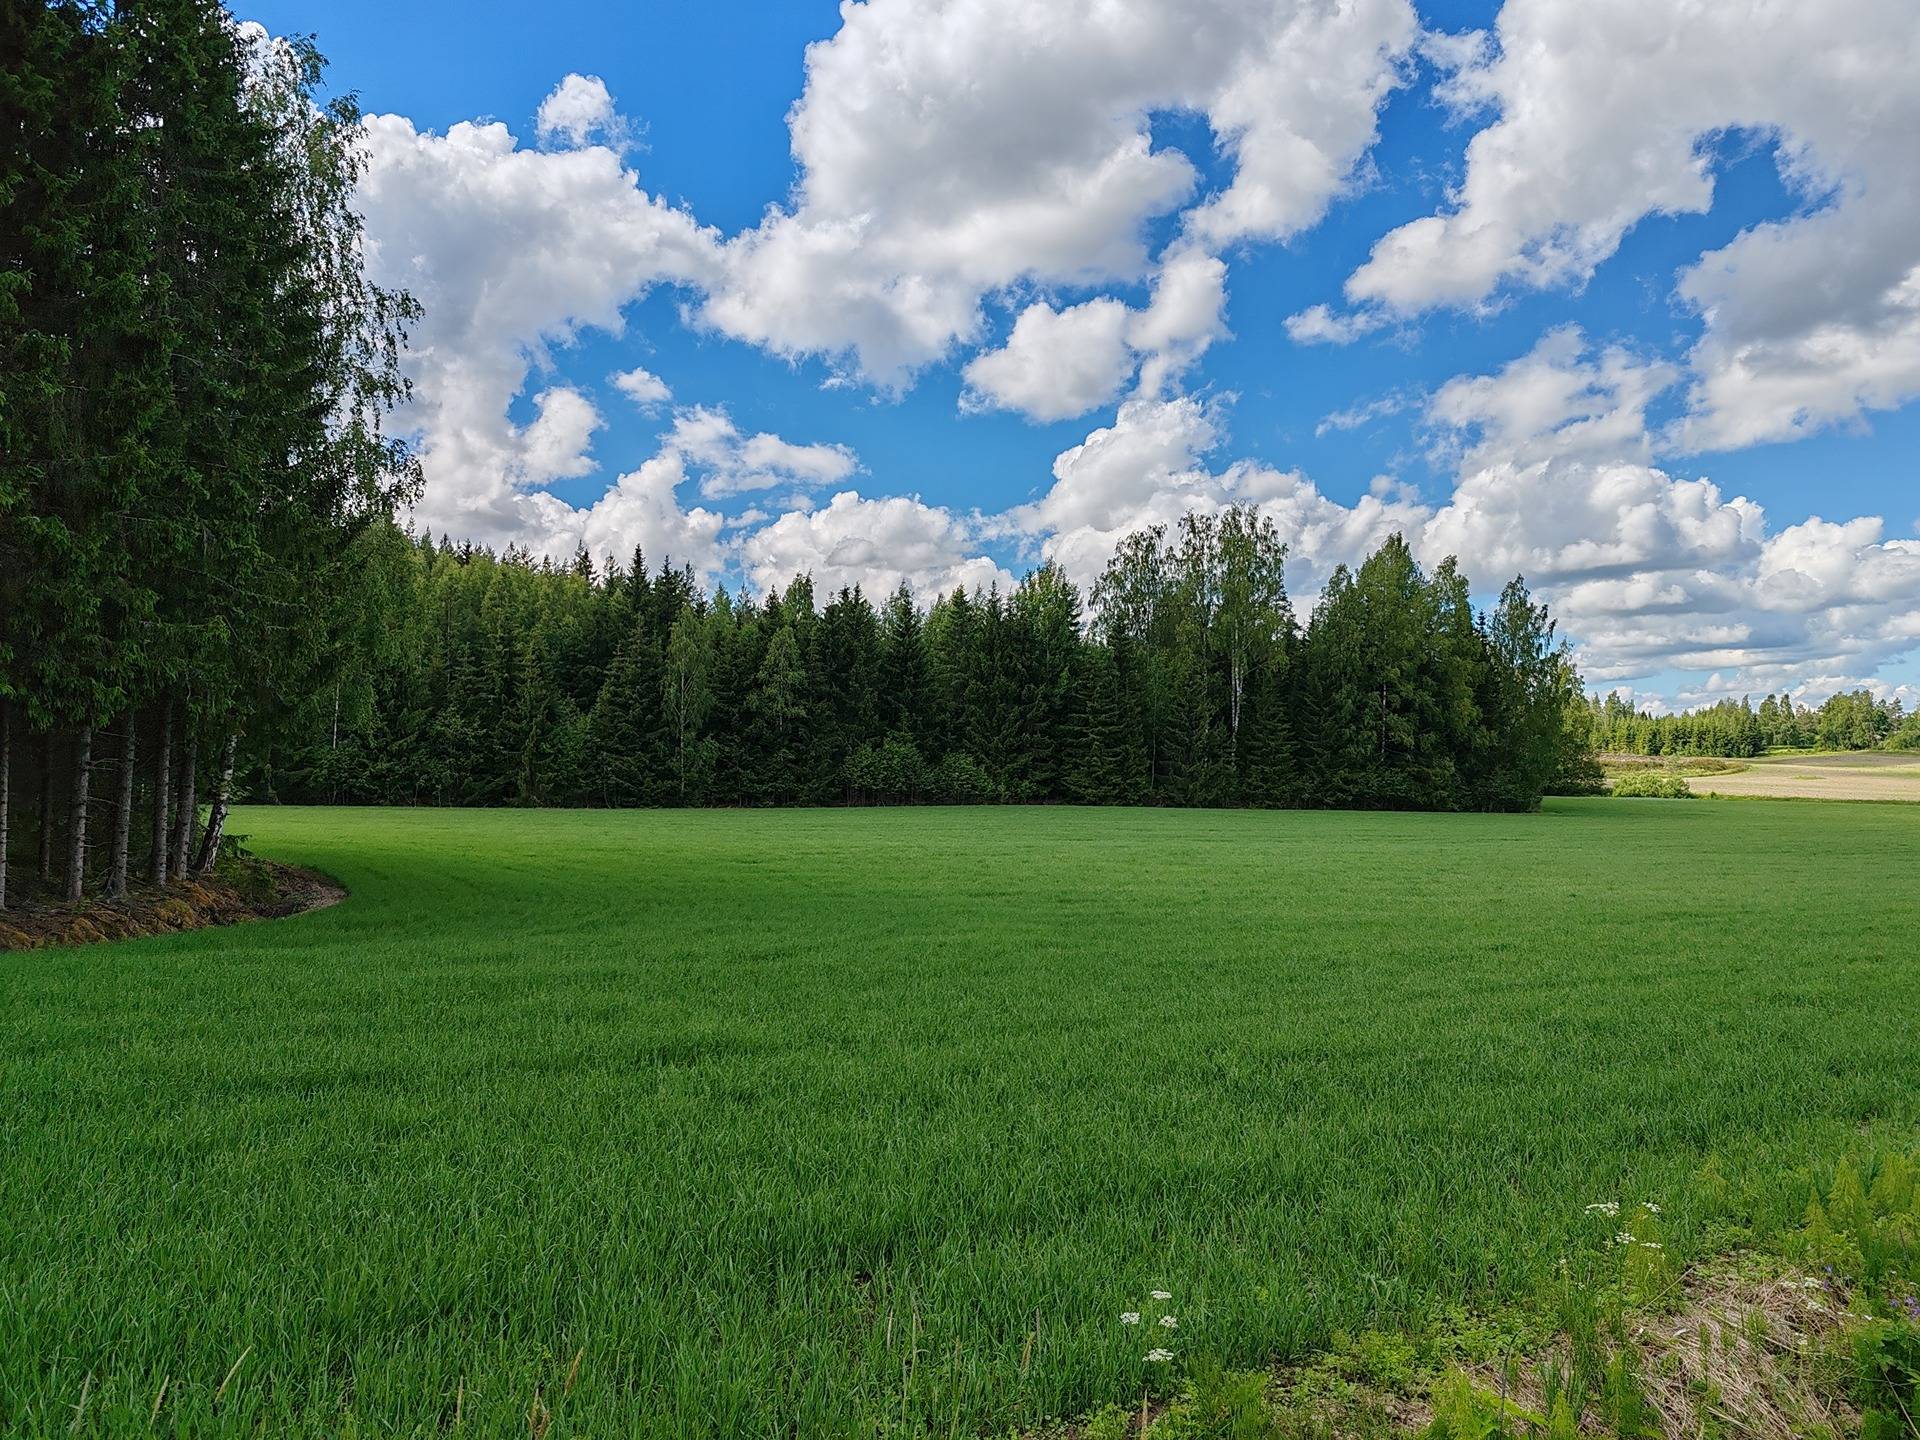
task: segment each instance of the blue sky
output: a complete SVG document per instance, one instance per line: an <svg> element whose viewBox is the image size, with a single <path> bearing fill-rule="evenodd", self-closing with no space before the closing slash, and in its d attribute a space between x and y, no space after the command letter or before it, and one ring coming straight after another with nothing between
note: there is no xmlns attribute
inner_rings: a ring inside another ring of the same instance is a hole
<svg viewBox="0 0 1920 1440"><path fill-rule="evenodd" d="M367 210L379 270L421 292L430 307L415 372L430 488L420 523L538 549L675 549L715 579L753 587L806 567L825 581L932 588L1012 576L1049 555L1084 580L1118 533L1189 507L1247 500L1295 527L1293 585L1304 595L1392 527L1420 532L1423 555L1456 549L1483 590L1522 568L1555 603L1593 681L1673 704L1746 689L1910 686L1920 628L1920 278L1907 92L1920 91L1920 23L1900 0L1848 0L1821 37L1849 82L1805 77L1807 38L1736 2L1688 31L1647 0L1594 27L1573 0L1445 4L1363 0L1332 21L1306 0L1137 1L1143 46L992 0L840 7L836 5L286 3L240 6L272 34L311 33L375 122ZM1218 284L1151 331L1153 295L1183 256ZM672 399L636 406L609 379L638 365L659 378ZM974 371L1035 308L1035 345ZM511 134L463 149L456 126L492 120ZM1299 320L1320 305L1342 333L1329 344ZM1251 70L1245 57L1283 30L1292 39ZM1097 377L1078 388L1055 382L1080 362ZM822 255L853 222L862 241Z"/></svg>

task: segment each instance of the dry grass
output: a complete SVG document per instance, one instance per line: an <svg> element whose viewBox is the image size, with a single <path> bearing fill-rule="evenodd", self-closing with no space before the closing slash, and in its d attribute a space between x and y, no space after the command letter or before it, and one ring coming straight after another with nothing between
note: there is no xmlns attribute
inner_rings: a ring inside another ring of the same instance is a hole
<svg viewBox="0 0 1920 1440"><path fill-rule="evenodd" d="M1920 802L1920 768L1911 754L1866 753L1814 755L1758 759L1737 773L1712 775L1712 779L1694 786L1699 791L1722 795Z"/></svg>
<svg viewBox="0 0 1920 1440"><path fill-rule="evenodd" d="M123 900L111 901L92 896L75 906L63 902L19 905L0 914L0 952L46 947L83 945L289 916L337 903L347 892L325 876L293 866L265 865L260 867L269 882L266 894L250 893L224 878L182 881L166 888L137 883Z"/></svg>
<svg viewBox="0 0 1920 1440"><path fill-rule="evenodd" d="M1822 1343L1846 1320L1846 1300L1822 1282L1806 1276L1755 1277L1708 1270L1690 1277L1683 1307L1639 1336L1650 1402L1667 1437L1694 1437L1719 1425L1729 1435L1782 1440L1821 1426L1843 1434L1857 1429L1858 1417L1821 1374Z"/></svg>
<svg viewBox="0 0 1920 1440"><path fill-rule="evenodd" d="M1769 1273L1737 1257L1721 1259L1686 1274L1674 1311L1630 1317L1628 1335L1651 1416L1665 1440L1696 1440L1705 1435L1737 1440L1792 1440L1816 1431L1841 1435L1856 1433L1860 1417L1837 1391L1824 1344L1848 1318L1845 1296L1819 1279L1795 1273ZM1546 1410L1543 1380L1550 1366L1566 1374L1572 1348L1563 1336L1544 1353L1517 1367L1482 1365L1469 1372L1487 1391L1534 1415ZM1580 1418L1582 1434L1611 1434L1590 1410ZM1413 1430L1425 1422L1416 1414Z"/></svg>

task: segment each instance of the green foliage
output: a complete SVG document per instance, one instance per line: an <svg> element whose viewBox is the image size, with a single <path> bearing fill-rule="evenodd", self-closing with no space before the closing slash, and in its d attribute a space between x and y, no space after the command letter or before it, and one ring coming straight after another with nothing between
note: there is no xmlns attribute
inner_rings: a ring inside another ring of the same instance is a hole
<svg viewBox="0 0 1920 1440"><path fill-rule="evenodd" d="M88 765L95 730L116 732L118 754L164 732L193 753L218 757L241 730L264 736L325 695L330 721L364 694L385 550L367 537L418 491L419 473L405 444L383 433L384 417L407 396L398 353L414 302L368 283L355 198L367 141L351 99L322 99L322 61L309 42L254 38L215 0L153 0L122 6L52 0L8 7L0 26L7 122L0 149L0 517L0 694L39 742L12 779L65 790L69 897L81 895L90 851ZM338 792L375 783L386 716L371 716L364 734L310 766L316 783ZM115 835L128 835L135 796L165 811L158 772L116 792ZM32 838L43 844L58 821L46 806Z"/></svg>
<svg viewBox="0 0 1920 1440"><path fill-rule="evenodd" d="M1878 1291L1920 1281L1920 1164L1911 1156L1898 1154L1842 1159L1823 1198L1817 1193L1808 1199L1800 1247L1807 1260Z"/></svg>
<svg viewBox="0 0 1920 1440"><path fill-rule="evenodd" d="M1599 1411L1602 1421L1615 1440L1647 1440L1659 1434L1656 1418L1648 1405L1638 1366L1638 1353L1628 1346L1621 1346L1608 1360L1599 1393Z"/></svg>
<svg viewBox="0 0 1920 1440"><path fill-rule="evenodd" d="M1756 710L1748 697L1723 700L1698 710L1664 715L1636 711L1616 693L1589 699L1586 709L1587 741L1594 750L1624 754L1685 755L1750 758L1774 751L1849 751L1920 746L1920 725L1905 715L1900 700L1880 700L1862 688L1829 696L1817 709L1799 704L1790 695L1766 696Z"/></svg>
<svg viewBox="0 0 1920 1440"><path fill-rule="evenodd" d="M1811 1195L1794 1248L1805 1263L1855 1290L1853 1308L1867 1308L1870 1318L1841 1335L1846 1383L1862 1414L1861 1440L1909 1440L1920 1433L1920 1211L1920 1158L1909 1152L1851 1154L1836 1165L1824 1192Z"/></svg>
<svg viewBox="0 0 1920 1440"><path fill-rule="evenodd" d="M925 790L927 797L938 804L969 805L989 802L996 797L992 777L972 756L962 752L949 752L928 774Z"/></svg>
<svg viewBox="0 0 1920 1440"><path fill-rule="evenodd" d="M1425 1432L1425 1440L1510 1440L1514 1436L1539 1434L1547 1428L1547 1418L1518 1406L1511 1398L1489 1389L1462 1371L1450 1371L1432 1390L1433 1417Z"/></svg>
<svg viewBox="0 0 1920 1440"><path fill-rule="evenodd" d="M1697 798L1684 777L1677 774L1643 769L1628 771L1617 776L1612 783L1612 795L1619 797L1683 799Z"/></svg>
<svg viewBox="0 0 1920 1440"><path fill-rule="evenodd" d="M894 735L877 744L868 741L848 759L846 774L847 789L854 797L882 803L910 802L922 798L929 790L929 774L923 757L911 741L902 735ZM983 798L987 779L982 773L976 782ZM945 785L955 784L950 774L939 783ZM976 796L963 797L961 803L967 803Z"/></svg>
<svg viewBox="0 0 1920 1440"><path fill-rule="evenodd" d="M1093 804L1525 809L1592 770L1575 725L1580 690L1545 610L1515 581L1488 616L1474 615L1464 577L1449 561L1426 576L1397 537L1352 575L1341 571L1307 630L1298 628L1283 587L1284 551L1270 522L1239 508L1126 538L1095 589L1091 623L1083 626L1081 595L1056 566L1042 565L1007 594L954 591L922 612L904 584L878 610L854 587L819 608L804 576L756 605L700 591L691 570L575 559L570 565L385 531L379 547L385 624L352 677L251 748L249 772L278 799L403 803L656 805L1074 801Z"/></svg>
<svg viewBox="0 0 1920 1440"><path fill-rule="evenodd" d="M1911 1318L1903 1320L1874 1320L1858 1328L1851 1337L1851 1393L1862 1412L1861 1440L1910 1440L1920 1434L1920 1324Z"/></svg>
<svg viewBox="0 0 1920 1440"><path fill-rule="evenodd" d="M1204 1354L1190 1363L1184 1393L1148 1430L1148 1440L1263 1440L1280 1435L1277 1418L1267 1403L1268 1375L1264 1370L1232 1370Z"/></svg>

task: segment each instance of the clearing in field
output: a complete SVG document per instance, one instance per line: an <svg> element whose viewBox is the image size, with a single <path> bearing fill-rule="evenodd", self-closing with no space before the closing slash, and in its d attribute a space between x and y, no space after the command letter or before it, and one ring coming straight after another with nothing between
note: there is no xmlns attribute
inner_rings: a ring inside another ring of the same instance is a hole
<svg viewBox="0 0 1920 1440"><path fill-rule="evenodd" d="M1857 800L1920 801L1920 753L1859 752L1770 756L1739 762L1744 767L1733 773L1713 775L1690 781L1694 790L1729 795Z"/></svg>
<svg viewBox="0 0 1920 1440"><path fill-rule="evenodd" d="M260 851L338 874L353 892L343 906L282 922L0 960L0 1396L16 1429L142 1430L162 1398L180 1433L529 1433L585 1435L978 1434L1141 1394L1146 1344L1116 1317L1161 1288L1179 1323L1155 1338L1185 1354L1258 1366L1354 1330L1523 1295L1604 1240L1589 1201L1661 1202L1677 1249L1702 1239L1694 1180L1709 1155L1803 1203L1790 1169L1865 1124L1920 1120L1919 828L1906 807L1588 800L1516 816L1005 809L661 813L247 810L234 823Z"/></svg>

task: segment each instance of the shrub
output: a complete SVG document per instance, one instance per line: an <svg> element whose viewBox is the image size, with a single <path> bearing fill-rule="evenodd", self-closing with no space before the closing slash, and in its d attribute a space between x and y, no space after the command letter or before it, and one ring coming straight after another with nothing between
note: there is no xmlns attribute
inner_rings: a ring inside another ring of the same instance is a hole
<svg viewBox="0 0 1920 1440"><path fill-rule="evenodd" d="M1579 796L1606 794L1605 776L1599 760L1590 750L1571 751L1563 757L1559 770L1546 789L1547 794L1558 796Z"/></svg>
<svg viewBox="0 0 1920 1440"><path fill-rule="evenodd" d="M1685 779L1679 775L1648 770L1637 770L1622 774L1615 779L1612 792L1615 796L1677 799L1696 798Z"/></svg>
<svg viewBox="0 0 1920 1440"><path fill-rule="evenodd" d="M846 768L846 783L854 797L884 803L910 802L919 799L926 785L927 771L923 757L911 741L899 736L892 736L878 745L866 744L849 757Z"/></svg>
<svg viewBox="0 0 1920 1440"><path fill-rule="evenodd" d="M945 755L928 777L928 796L937 803L954 804L976 804L989 802L995 798L995 789L991 778L982 766L970 755L962 751Z"/></svg>

